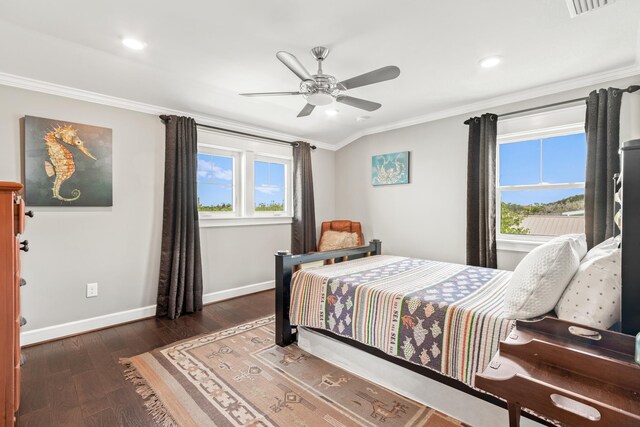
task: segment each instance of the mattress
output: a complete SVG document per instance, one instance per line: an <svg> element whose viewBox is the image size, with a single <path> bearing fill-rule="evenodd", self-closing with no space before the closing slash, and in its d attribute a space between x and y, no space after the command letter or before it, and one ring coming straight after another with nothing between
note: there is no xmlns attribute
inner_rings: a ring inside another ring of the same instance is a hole
<svg viewBox="0 0 640 427"><path fill-rule="evenodd" d="M290 315L290 324L326 330L338 335L349 338L473 386L475 373L484 369L498 349L499 342L507 336L514 322L504 317L502 310L505 291L512 272L426 260L386 255L379 255L316 268L297 271L292 277Z"/></svg>

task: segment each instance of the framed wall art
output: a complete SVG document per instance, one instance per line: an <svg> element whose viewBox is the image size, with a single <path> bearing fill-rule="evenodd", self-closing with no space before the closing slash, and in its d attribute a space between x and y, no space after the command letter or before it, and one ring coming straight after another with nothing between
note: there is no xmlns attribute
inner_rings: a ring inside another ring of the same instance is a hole
<svg viewBox="0 0 640 427"><path fill-rule="evenodd" d="M31 206L88 206L105 207L112 206L112 130L107 128L58 120L28 116L24 117L24 171L26 203Z"/></svg>
<svg viewBox="0 0 640 427"><path fill-rule="evenodd" d="M409 184L410 151L399 152L372 156L372 184L375 186L405 184Z"/></svg>

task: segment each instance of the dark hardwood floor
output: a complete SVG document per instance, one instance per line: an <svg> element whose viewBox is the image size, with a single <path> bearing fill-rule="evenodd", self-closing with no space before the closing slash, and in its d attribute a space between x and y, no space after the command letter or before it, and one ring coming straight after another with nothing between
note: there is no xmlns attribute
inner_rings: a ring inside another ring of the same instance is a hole
<svg viewBox="0 0 640 427"><path fill-rule="evenodd" d="M131 383L125 381L122 367L118 363L119 358L133 356L189 337L223 329L274 313L275 296L273 291L267 291L205 306L202 312L182 317L174 321L166 319L149 319L30 347L22 350L28 359L22 370L21 401L17 426L69 427L84 426L156 426L146 412L142 400Z"/></svg>

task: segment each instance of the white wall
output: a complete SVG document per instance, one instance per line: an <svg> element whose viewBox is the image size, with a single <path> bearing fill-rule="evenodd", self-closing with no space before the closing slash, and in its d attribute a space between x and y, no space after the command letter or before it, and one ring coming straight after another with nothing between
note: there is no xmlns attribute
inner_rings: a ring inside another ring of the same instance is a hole
<svg viewBox="0 0 640 427"><path fill-rule="evenodd" d="M466 130L457 117L363 137L338 151L336 155L336 213L339 217L362 222L366 241L373 238L382 240L384 253L403 255L454 262L464 263L466 183ZM372 187L371 182L371 156L396 151L410 151L410 184L406 185Z"/></svg>
<svg viewBox="0 0 640 427"><path fill-rule="evenodd" d="M362 222L366 239L375 238L382 240L384 253L394 254L461 263L465 263L466 221L466 199L467 127L463 123L466 118L483 112L449 118L362 137L338 151L336 155L336 216ZM371 155L410 150L410 185L372 187L371 182ZM640 119L637 114L640 103L640 95L625 95L622 114L621 137L623 141L635 136L640 138ZM493 113L509 112L565 100L587 96L593 87L566 92L492 109ZM527 252L498 250L498 267L512 270ZM640 79L634 77L597 86L625 88L631 84L638 84Z"/></svg>
<svg viewBox="0 0 640 427"><path fill-rule="evenodd" d="M113 129L113 208L33 208L37 217L28 220L24 237L30 241L30 251L22 256L22 272L29 285L22 289L22 312L29 322L23 331L34 333L28 341L65 332L74 332L86 326L81 320L106 315L102 320L87 325L95 327L153 312L157 285L163 196L164 127L157 116L4 86L0 86L0 181L21 181L20 118L28 115L96 125ZM273 255L276 250L290 248L290 225L285 225L201 228L205 295L248 285L273 281ZM334 152L318 149L313 154L318 225L322 220L334 219ZM85 299L85 285L91 282L99 282L99 297ZM55 326L79 320L81 324L60 328ZM115 317L111 314L134 310Z"/></svg>

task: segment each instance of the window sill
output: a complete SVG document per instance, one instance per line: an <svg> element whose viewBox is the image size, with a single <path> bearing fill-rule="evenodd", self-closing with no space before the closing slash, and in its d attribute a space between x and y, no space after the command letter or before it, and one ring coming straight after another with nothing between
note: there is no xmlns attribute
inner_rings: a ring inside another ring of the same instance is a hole
<svg viewBox="0 0 640 427"><path fill-rule="evenodd" d="M292 224L292 217L286 216L284 217L232 217L210 218L199 218L199 224L200 228L223 227L261 226L262 225L273 225Z"/></svg>
<svg viewBox="0 0 640 427"><path fill-rule="evenodd" d="M546 238L543 236L539 236L535 238L521 238L499 237L496 242L497 244L497 250L507 251L514 252L523 252L527 253L550 240L552 238Z"/></svg>

